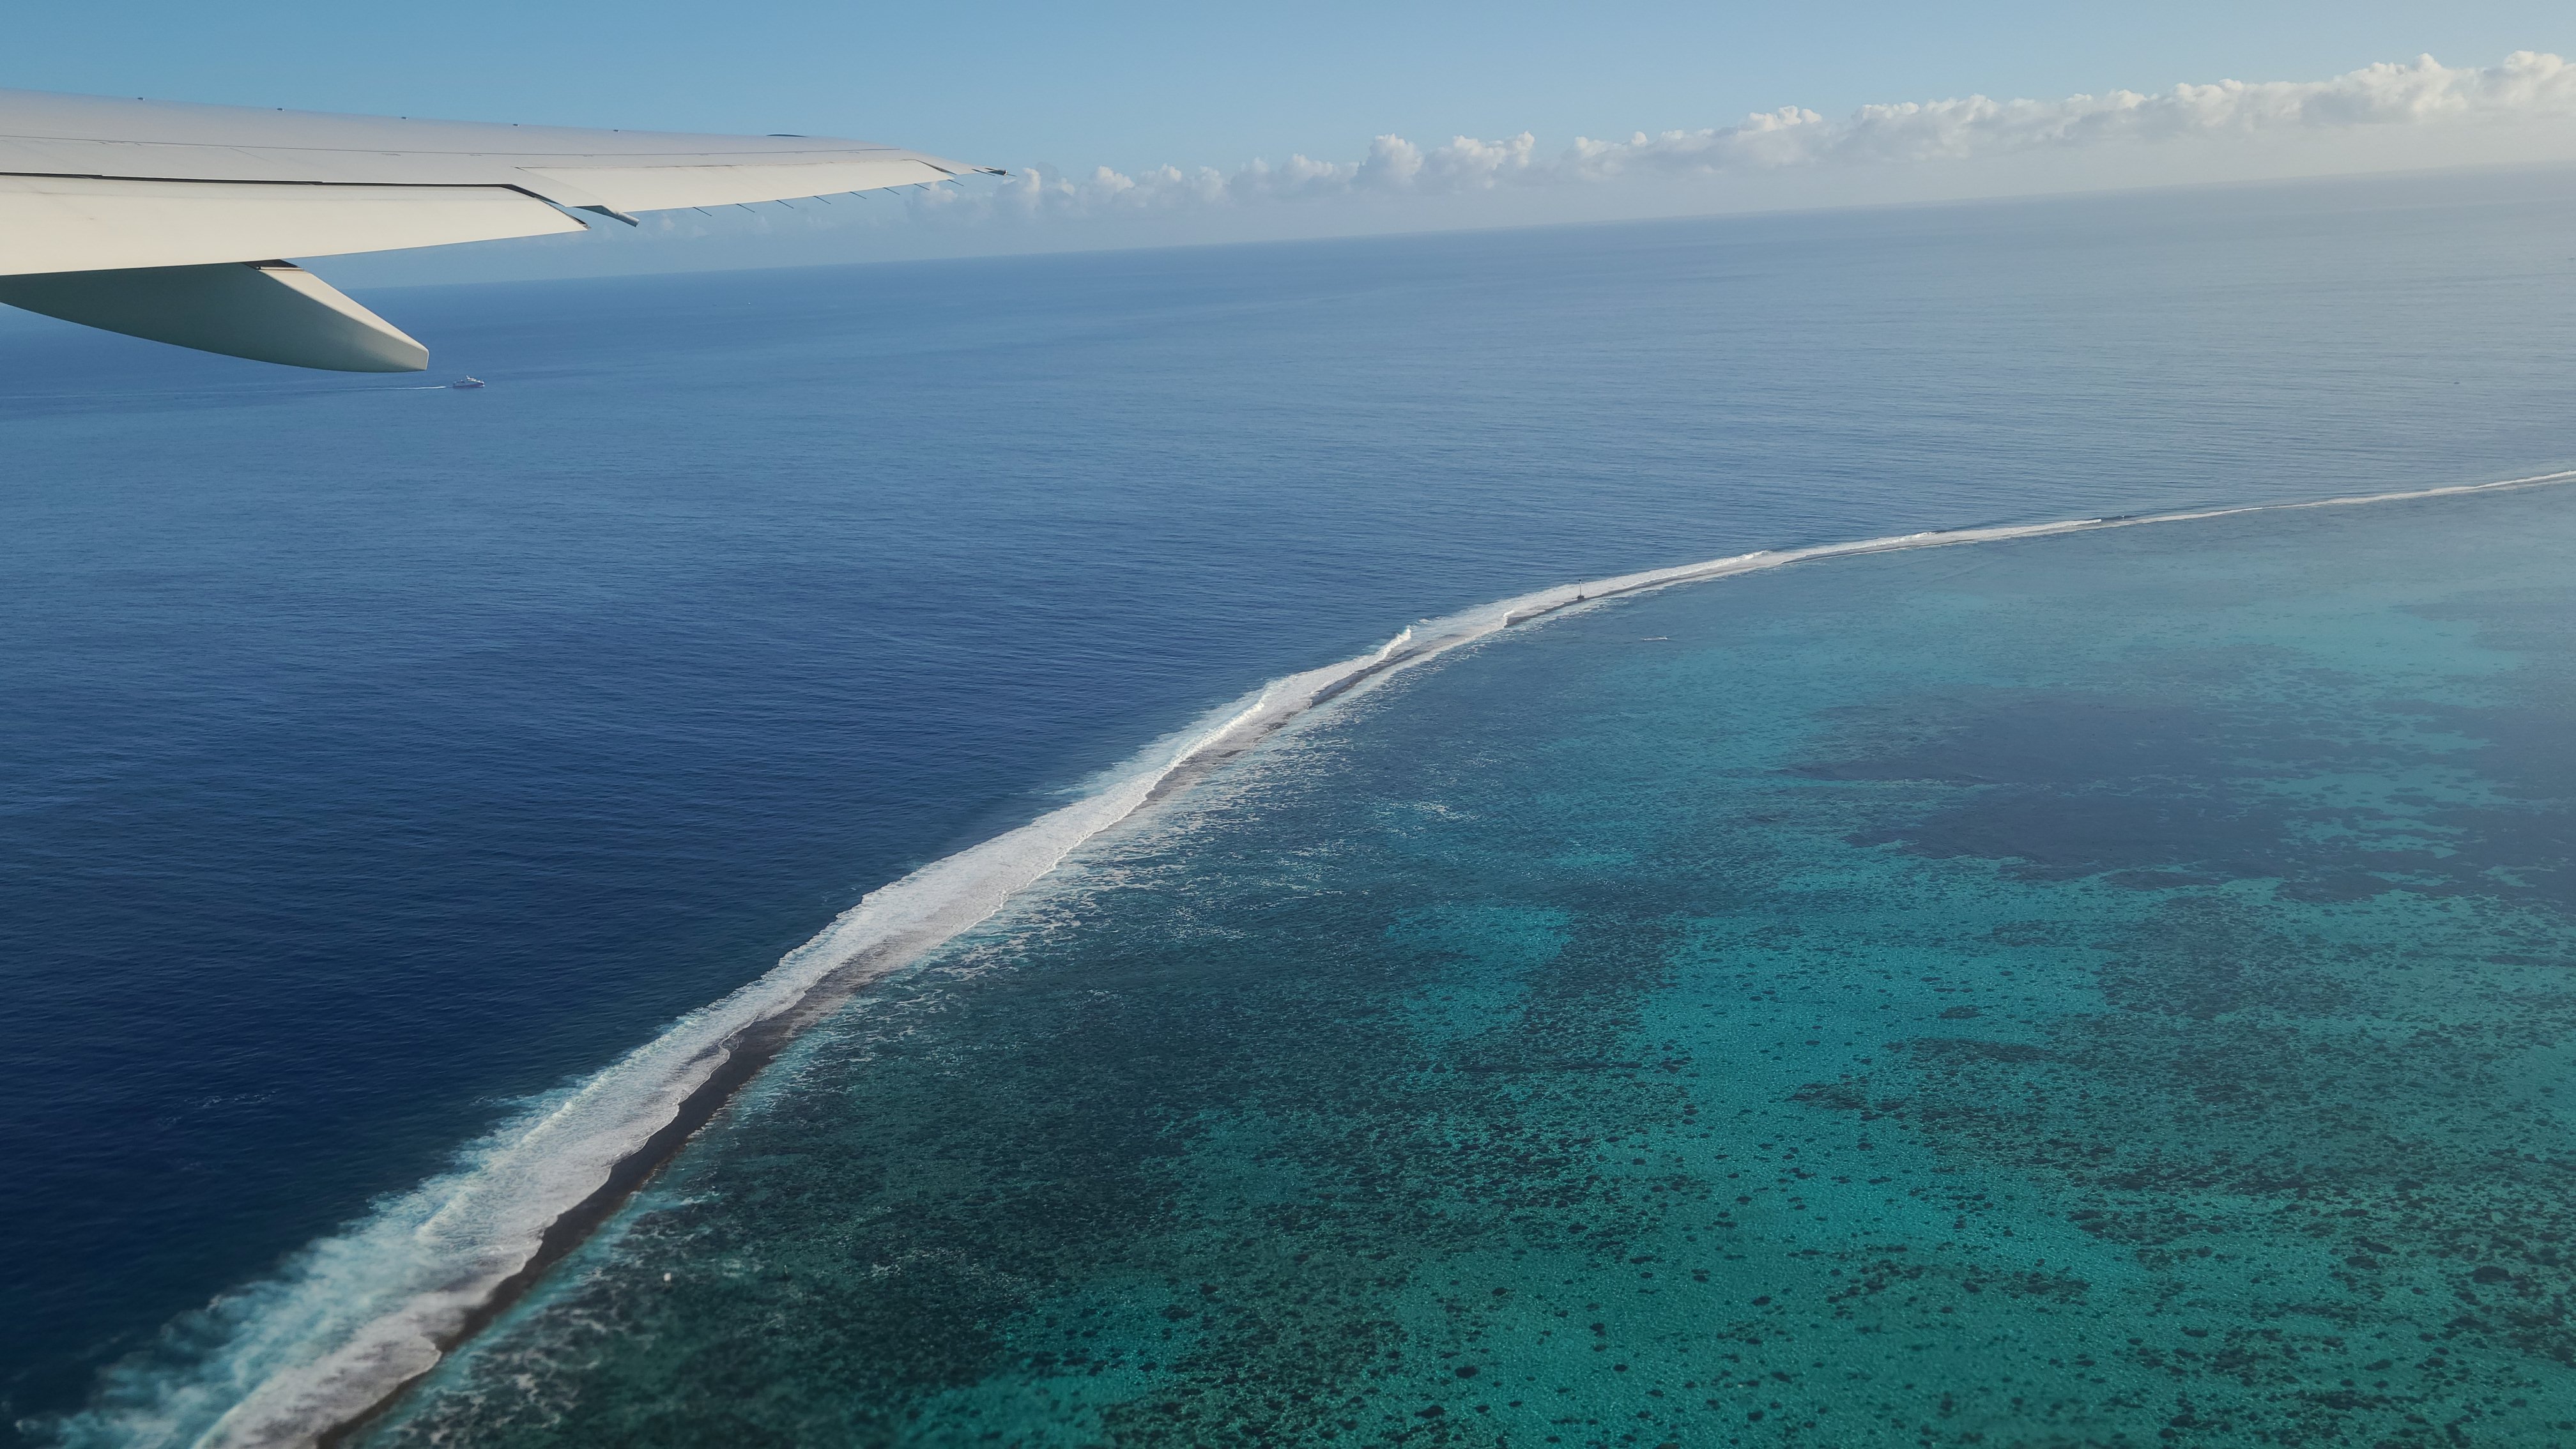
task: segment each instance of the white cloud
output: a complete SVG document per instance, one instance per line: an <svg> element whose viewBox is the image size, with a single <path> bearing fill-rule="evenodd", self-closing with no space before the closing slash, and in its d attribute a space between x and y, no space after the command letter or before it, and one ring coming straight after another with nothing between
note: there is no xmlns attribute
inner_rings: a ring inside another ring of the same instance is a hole
<svg viewBox="0 0 2576 1449"><path fill-rule="evenodd" d="M1290 159L1231 168L1061 171L1018 167L1009 178L741 211L665 214L642 228L333 259L333 279L357 288L454 280L815 264L1094 247L1148 246L1915 202L2462 166L2576 161L2576 65L2551 54L2520 52L2491 67L2446 67L2428 57L2309 82L2223 82L2035 101L1983 97L1869 106L1835 119L1796 105L1754 114L1733 125L1546 145L1530 133L1489 140L1458 136L1436 147L1381 134L1352 160Z"/></svg>
<svg viewBox="0 0 2576 1449"><path fill-rule="evenodd" d="M1796 106L1754 114L1736 125L1606 140L1579 138L1562 151L1543 155L1531 133L1490 141L1461 136L1430 150L1395 135L1378 136L1362 160L1332 163L1295 155L1282 165L1259 161L1231 171L1166 167L1130 176L1102 166L1084 177L1028 168L987 190L918 192L914 205L926 219L1126 215L1338 196L1455 194L1514 186L1565 186L1638 178L1672 180L1859 165L1912 165L2055 150L2146 145L2182 139L2349 132L2372 127L2428 128L2529 123L2576 118L2576 66L2554 54L2524 51L2492 67L2446 67L2427 55L2410 64L2379 64L2321 81L2184 84L2154 95L2125 90L2046 101L1969 98L1866 106L1839 120Z"/></svg>

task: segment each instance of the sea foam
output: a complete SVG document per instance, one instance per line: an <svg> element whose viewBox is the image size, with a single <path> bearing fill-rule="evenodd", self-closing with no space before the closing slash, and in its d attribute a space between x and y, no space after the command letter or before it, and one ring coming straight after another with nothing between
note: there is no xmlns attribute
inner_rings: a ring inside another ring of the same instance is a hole
<svg viewBox="0 0 2576 1449"><path fill-rule="evenodd" d="M1739 555L1543 589L1416 624L1368 654L1276 680L1152 747L1069 804L874 891L759 978L691 1014L584 1082L543 1102L463 1152L455 1169L377 1207L354 1226L307 1247L275 1278L222 1298L173 1333L203 1347L172 1366L131 1365L112 1371L93 1407L58 1425L64 1442L81 1445L304 1446L332 1442L434 1367L600 1222L800 1031L876 981L985 921L1101 831L1137 818L1321 706L1513 626L1642 592L1846 556L1993 542L2292 509L2362 505L2569 482L2576 470L2484 483L2281 504L1934 532Z"/></svg>

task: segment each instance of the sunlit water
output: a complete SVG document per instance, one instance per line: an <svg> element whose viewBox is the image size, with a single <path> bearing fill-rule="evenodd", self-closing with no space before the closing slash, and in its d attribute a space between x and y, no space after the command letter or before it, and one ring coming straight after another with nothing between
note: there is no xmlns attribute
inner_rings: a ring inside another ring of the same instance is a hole
<svg viewBox="0 0 2576 1449"><path fill-rule="evenodd" d="M2226 520L1820 564L1602 607L1411 674L1206 791L1203 810L1126 839L968 948L824 1029L530 1307L444 1375L372 1443L1025 1443L1998 1444L2563 1443L2576 1429L2570 1058L2576 1054L2576 751L2575 489Z"/></svg>
<svg viewBox="0 0 2576 1449"><path fill-rule="evenodd" d="M2564 179L2511 178L375 297L489 390L458 394L285 374L49 328L0 335L8 526L0 531L0 968L8 972L5 1392L33 1436L130 1354L84 1438L189 1437L300 1338L271 1288L186 1316L322 1238L328 1268L388 1233L457 1150L764 970L868 889L1061 803L1064 791L1269 677L1366 652L1413 620L1548 583L1756 548L1948 526L2479 481L2561 466L2575 378ZM2405 505L2384 523L2273 521L1817 566L1591 613L1441 664L1210 784L1208 804L1115 844L804 1053L475 1358L444 1373L386 1432L951 1437L1218 1434L1455 1434L1482 1404L1519 1441L1611 1442L1710 1397L1748 1433L1806 1433L1826 1380L1743 1404L1706 1346L1775 1308L1827 1339L1788 1263L1861 1282L1866 1263L1782 1228L1687 1266L1657 1198L1746 1224L1797 1185L1818 1213L1955 1285L1907 1310L2042 1342L2083 1331L2100 1394L2028 1369L2077 1428L2010 1406L1995 1353L1883 1344L1813 1352L1942 1432L2152 1432L2179 1413L2138 1376L2238 1365L2237 1425L2280 1399L2363 1427L2514 1410L2496 1375L2528 1358L2524 1433L2553 1413L2545 1332L2493 1327L2458 1385L2229 1346L2276 1297L2153 1338L2139 1304L2195 1289L2199 1223L2290 1222L2243 1179L2139 1176L2136 1153L2337 1140L2307 1118L2246 1108L2234 1140L2173 1109L2146 1131L2143 1025L2223 1060L2244 1024L2273 977L2194 939L2384 962L2399 941L2446 953L2438 1032L2396 986L2283 967L2399 1063L2287 1087L2311 1114L2443 1088L2428 1030L2468 1040L2515 991L2485 943L2512 918L2538 971L2552 960L2548 783L2464 764L2546 757L2547 660L2487 621L2517 559L2547 621L2549 498ZM2385 1297L2516 1293L2537 1269L2492 1245L2433 1246L2368 1228ZM1985 1015L1831 1035L1823 1005L1881 991ZM2518 757L2446 715L2390 733L2423 691L2444 709L2521 709ZM1285 1402L1385 1402L1293 1422L1192 1373L1227 1362ZM2133 1201L2087 1200L2058 1132L2131 1165ZM1308 1291L1334 1351L1243 1346ZM2273 610L2264 649L2195 643L2229 605ZM2008 969L2044 979L2008 1034L2002 1005L1955 993ZM2518 1210L2410 1189L2443 1232ZM2468 1117L2448 1152L2546 1151ZM2245 784L2211 730L2275 741ZM2069 1265L2116 1242L2137 1266L2120 1282ZM1497 1357L1438 1360L1479 1323ZM2399 1194L2375 1178L2314 1221ZM2438 647L2401 628L2446 608Z"/></svg>

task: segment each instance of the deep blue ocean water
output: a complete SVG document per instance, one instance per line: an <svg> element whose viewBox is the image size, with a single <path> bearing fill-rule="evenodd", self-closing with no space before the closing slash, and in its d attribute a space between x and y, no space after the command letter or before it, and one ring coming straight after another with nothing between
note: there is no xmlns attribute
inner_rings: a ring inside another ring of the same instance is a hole
<svg viewBox="0 0 2576 1449"><path fill-rule="evenodd" d="M2576 369L2572 179L2521 174L1491 234L381 294L367 300L493 387L475 394L294 374L32 323L0 336L0 970L7 972L0 1360L12 1420L74 1408L105 1364L205 1356L164 1326L448 1164L462 1142L760 971L869 888L1043 810L1092 773L1266 677L1358 653L1415 618L1551 582L1764 547L1950 526L2479 481L2565 466Z"/></svg>

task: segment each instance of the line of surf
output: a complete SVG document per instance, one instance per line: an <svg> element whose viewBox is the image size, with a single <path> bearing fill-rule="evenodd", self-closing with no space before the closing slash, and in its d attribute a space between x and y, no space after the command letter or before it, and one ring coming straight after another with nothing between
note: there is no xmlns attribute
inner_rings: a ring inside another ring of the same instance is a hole
<svg viewBox="0 0 2576 1449"><path fill-rule="evenodd" d="M1749 553L1538 590L1414 625L1371 653L1276 680L1161 743L1082 797L1019 828L926 866L872 893L757 980L676 1022L660 1036L471 1149L457 1168L308 1250L288 1274L217 1305L225 1348L187 1379L125 1384L67 1426L69 1442L241 1449L332 1444L365 1421L487 1323L612 1212L796 1036L874 982L981 924L1101 832L1141 816L1318 709L1430 660L1522 624L1645 592L1830 559L2291 510L2387 503L2576 481L2576 470L2492 482L2306 501L1933 532Z"/></svg>

